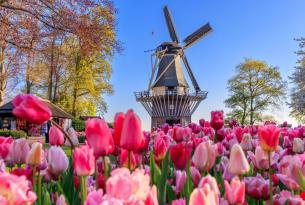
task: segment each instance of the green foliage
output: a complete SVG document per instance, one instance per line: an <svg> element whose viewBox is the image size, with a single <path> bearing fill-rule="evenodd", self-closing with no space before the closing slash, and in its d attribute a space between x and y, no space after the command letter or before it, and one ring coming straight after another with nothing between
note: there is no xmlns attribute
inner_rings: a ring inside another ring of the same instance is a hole
<svg viewBox="0 0 305 205"><path fill-rule="evenodd" d="M157 185L158 191L158 198L159 204L166 204L167 188L167 182L169 170L169 160L170 162L169 155L169 151L167 152L162 164L162 168L160 180L158 182L158 187Z"/></svg>
<svg viewBox="0 0 305 205"><path fill-rule="evenodd" d="M85 130L85 121L81 119L77 118L76 118L72 120L72 126L76 131L80 132Z"/></svg>
<svg viewBox="0 0 305 205"><path fill-rule="evenodd" d="M27 133L21 130L0 130L0 136L10 137L8 136L10 136L15 139L22 138L27 138Z"/></svg>
<svg viewBox="0 0 305 205"><path fill-rule="evenodd" d="M236 67L236 73L228 82L229 97L225 102L226 106L232 109L231 116L235 118L243 125L247 123L252 124L262 119L262 113L271 107L278 107L281 103L285 96L286 82L282 80L280 73L277 67L270 66L265 62L257 60L249 59L245 59L245 61L240 64Z"/></svg>

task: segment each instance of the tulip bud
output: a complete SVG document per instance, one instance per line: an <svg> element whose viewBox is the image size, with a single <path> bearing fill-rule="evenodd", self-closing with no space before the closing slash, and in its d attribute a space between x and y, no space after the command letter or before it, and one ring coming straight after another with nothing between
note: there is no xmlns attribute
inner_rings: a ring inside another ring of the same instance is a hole
<svg viewBox="0 0 305 205"><path fill-rule="evenodd" d="M52 125L49 131L49 141L50 145L59 146L63 145L64 143L64 135L62 131L58 128L56 126Z"/></svg>
<svg viewBox="0 0 305 205"><path fill-rule="evenodd" d="M67 205L64 195L61 194L59 198L57 199L56 204L57 205Z"/></svg>
<svg viewBox="0 0 305 205"><path fill-rule="evenodd" d="M303 153L304 151L304 141L303 143L302 139L298 138L294 138L293 141L293 152L298 153Z"/></svg>
<svg viewBox="0 0 305 205"><path fill-rule="evenodd" d="M216 159L217 151L215 147L210 140L199 144L196 148L194 154L192 158L192 162L194 163L195 167L202 171L209 171L214 165Z"/></svg>
<svg viewBox="0 0 305 205"><path fill-rule="evenodd" d="M36 166L41 164L43 161L43 155L44 153L42 148L42 144L37 142L35 142L34 144L33 142L31 149L28 154L26 159L26 163L32 165L36 165Z"/></svg>
<svg viewBox="0 0 305 205"><path fill-rule="evenodd" d="M19 138L21 139L16 139L11 145L10 143L9 153L9 157L12 162L12 163L20 165L25 163L26 161L26 157L27 157L29 150L30 152L30 147L26 139L24 138Z"/></svg>
<svg viewBox="0 0 305 205"><path fill-rule="evenodd" d="M226 180L224 182L226 198L231 205L238 204L243 204L245 200L245 184L244 182L239 180L238 177L234 177L231 181L230 185Z"/></svg>
<svg viewBox="0 0 305 205"><path fill-rule="evenodd" d="M120 143L121 135L124 122L125 116L125 114L121 112L117 113L116 114L114 120L113 126L114 130L113 135L115 145L118 145L119 147Z"/></svg>
<svg viewBox="0 0 305 205"><path fill-rule="evenodd" d="M69 161L65 153L61 147L53 146L49 149L47 158L48 158L49 171L56 176L66 171L68 167Z"/></svg>
<svg viewBox="0 0 305 205"><path fill-rule="evenodd" d="M88 176L93 174L95 169L95 160L93 152L93 150L91 147L90 149L88 145L84 145L74 149L73 156L74 161L73 159L75 173L79 176Z"/></svg>
<svg viewBox="0 0 305 205"><path fill-rule="evenodd" d="M234 144L232 148L231 147L230 157L228 165L228 169L230 173L237 175L242 175L246 173L250 170L250 167L248 162L240 145L238 144Z"/></svg>
<svg viewBox="0 0 305 205"><path fill-rule="evenodd" d="M224 113L221 109L221 111L212 111L211 114L211 119L210 123L211 127L212 127L216 130L218 130L222 128L224 124Z"/></svg>
<svg viewBox="0 0 305 205"><path fill-rule="evenodd" d="M261 146L265 151L270 152L274 151L277 149L279 142L279 138L281 129L272 124L268 125L267 125L259 127L258 132L258 134L259 142Z"/></svg>

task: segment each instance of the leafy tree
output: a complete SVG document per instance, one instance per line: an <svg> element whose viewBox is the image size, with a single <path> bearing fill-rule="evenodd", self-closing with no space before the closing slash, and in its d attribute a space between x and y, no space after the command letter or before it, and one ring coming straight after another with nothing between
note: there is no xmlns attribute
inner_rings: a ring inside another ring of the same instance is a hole
<svg viewBox="0 0 305 205"><path fill-rule="evenodd" d="M236 73L228 82L229 98L225 102L226 106L232 109L231 115L238 119L242 125L248 122L253 125L255 121L259 121L263 118L262 112L269 108L271 106L278 106L285 95L286 82L282 80L280 73L276 67L271 66L266 63L262 61L250 59L246 59L236 67Z"/></svg>
<svg viewBox="0 0 305 205"><path fill-rule="evenodd" d="M294 86L290 95L291 101L289 104L291 111L290 115L300 122L303 123L305 122L305 74L305 49L304 51L305 45L305 38L296 39L299 43L300 50L296 52L299 58L297 62L297 64L293 73L290 77L291 80L294 85Z"/></svg>

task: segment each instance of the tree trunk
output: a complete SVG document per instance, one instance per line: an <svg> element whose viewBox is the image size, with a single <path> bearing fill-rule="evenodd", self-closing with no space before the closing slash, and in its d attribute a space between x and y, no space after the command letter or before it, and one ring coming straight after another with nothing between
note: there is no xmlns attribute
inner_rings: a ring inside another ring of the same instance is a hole
<svg viewBox="0 0 305 205"><path fill-rule="evenodd" d="M5 47L3 46L4 47L0 47L0 69L1 73L0 80L0 106L3 105L5 96L5 91L7 83L7 75L5 65L4 63L5 59Z"/></svg>
<svg viewBox="0 0 305 205"><path fill-rule="evenodd" d="M72 114L75 118L76 114L76 104L78 95L76 94L78 94L77 91L78 91L77 88L77 81L74 82L73 95L73 99L72 110ZM78 74L78 73L80 65L80 57L78 54L76 57L76 61L75 70L76 68L75 72L77 76Z"/></svg>
<svg viewBox="0 0 305 205"><path fill-rule="evenodd" d="M253 116L254 116L253 105L253 99L251 96L250 103L250 125L253 125L254 121Z"/></svg>
<svg viewBox="0 0 305 205"><path fill-rule="evenodd" d="M48 90L48 98L51 102L52 100L53 102L52 97L53 81L54 69L55 71L54 66L54 51L55 37L52 41L51 50L50 65L49 79Z"/></svg>
<svg viewBox="0 0 305 205"><path fill-rule="evenodd" d="M244 102L243 113L241 123L242 126L244 126L245 122L247 108L247 104L245 103Z"/></svg>

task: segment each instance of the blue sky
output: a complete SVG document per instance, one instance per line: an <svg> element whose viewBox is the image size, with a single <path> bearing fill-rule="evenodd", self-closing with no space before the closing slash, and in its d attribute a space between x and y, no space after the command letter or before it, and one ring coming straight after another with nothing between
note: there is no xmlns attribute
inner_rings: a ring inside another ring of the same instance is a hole
<svg viewBox="0 0 305 205"><path fill-rule="evenodd" d="M122 54L116 55L113 60L113 75L111 81L114 86L114 94L105 98L109 106L108 111L105 115L106 120L112 121L115 113L119 111L125 111L129 108L133 108L138 114L142 120L143 126L147 130L150 126L150 118L142 106L136 102L133 92L146 89L151 70L150 63L150 55L143 51L153 49L164 41L169 41L169 37L162 9L164 5L169 5L179 37L183 39L202 25L209 21L214 31L186 51L189 62L201 89L209 92L207 99L202 102L193 116L193 122L201 118L209 119L211 110L223 109L228 111L224 106L223 102L228 96L227 87L227 81L234 73L235 66L241 62L246 57L263 60L272 65L279 67L284 79L288 81L288 77L293 72L297 57L294 52L298 49L298 45L294 38L305 37L305 1L301 0L288 1L284 0L247 0L237 0L233 1L223 0L190 0L186 1L162 0L132 0L128 1L118 0L114 3L118 10L118 23L117 32L119 40L123 42L125 49ZM289 110L284 104L281 109L275 112L278 120L292 120L287 117Z"/></svg>

